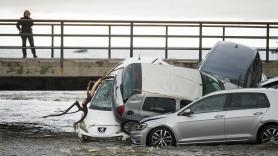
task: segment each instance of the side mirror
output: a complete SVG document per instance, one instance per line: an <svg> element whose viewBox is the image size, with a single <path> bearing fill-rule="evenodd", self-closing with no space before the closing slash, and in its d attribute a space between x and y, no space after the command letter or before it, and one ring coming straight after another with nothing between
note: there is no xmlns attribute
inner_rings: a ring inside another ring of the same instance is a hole
<svg viewBox="0 0 278 156"><path fill-rule="evenodd" d="M187 109L180 114L180 115L185 116L189 116L194 113L189 109Z"/></svg>

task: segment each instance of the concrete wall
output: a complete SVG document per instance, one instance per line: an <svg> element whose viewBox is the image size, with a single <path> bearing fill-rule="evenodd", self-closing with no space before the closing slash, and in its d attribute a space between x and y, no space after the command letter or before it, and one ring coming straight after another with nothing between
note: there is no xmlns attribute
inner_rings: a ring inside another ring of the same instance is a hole
<svg viewBox="0 0 278 156"><path fill-rule="evenodd" d="M86 59L65 59L63 63L63 67L62 67L59 59L0 59L0 76L3 77L8 76L8 77L12 76L29 77L81 77L94 76L96 77L104 75L106 73L121 60L117 59L100 59L102 60L96 59L92 60Z"/></svg>
<svg viewBox="0 0 278 156"><path fill-rule="evenodd" d="M93 79L94 80L101 76L105 75L108 71L118 63L122 61L122 59L65 59L62 66L59 59L0 59L0 90L6 90L10 89L15 90L34 90L32 89L43 90L45 89L50 90L57 90L72 89L77 90L79 89L84 90L89 79ZM269 63L263 63L263 72L269 77L278 76L278 61L272 61ZM195 61L185 60L168 59L167 62L174 65L184 67L195 68L198 66L198 62Z"/></svg>

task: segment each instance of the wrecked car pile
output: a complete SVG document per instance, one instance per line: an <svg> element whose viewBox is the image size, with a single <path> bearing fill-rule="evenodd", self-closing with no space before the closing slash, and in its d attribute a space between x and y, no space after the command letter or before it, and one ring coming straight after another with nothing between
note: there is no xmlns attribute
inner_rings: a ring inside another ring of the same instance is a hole
<svg viewBox="0 0 278 156"><path fill-rule="evenodd" d="M229 42L218 42L199 66L199 70L173 66L159 59L128 59L116 66L104 77L97 81L94 86L88 87L87 96L82 105L77 107L84 112L84 116L76 124L75 128L81 142L89 140L91 138L113 138L124 139L128 138L131 131L145 128L140 121L155 120L157 117L149 118L153 116L166 113L173 113L184 107L186 108L190 103L208 94L216 91L229 89L257 87L256 85L261 81L262 73L262 63L256 50L240 44ZM167 132L173 139L175 134L171 131ZM171 145L175 142L168 144L159 144L160 146L165 145ZM69 110L62 112L66 114ZM150 145L159 145L154 143Z"/></svg>
<svg viewBox="0 0 278 156"><path fill-rule="evenodd" d="M132 63L125 68L119 71L115 79L114 92L112 102L114 111L116 115L122 121L122 127L125 132L129 133L129 129L131 129L132 123L136 123L145 117L165 113L174 112L179 109L175 104L174 99L177 98L187 102L187 104L211 92L224 89L222 83L216 79L195 69L172 66L165 66L142 63ZM154 96L145 98L146 96L151 94ZM153 100L159 100L159 103L155 101Z"/></svg>

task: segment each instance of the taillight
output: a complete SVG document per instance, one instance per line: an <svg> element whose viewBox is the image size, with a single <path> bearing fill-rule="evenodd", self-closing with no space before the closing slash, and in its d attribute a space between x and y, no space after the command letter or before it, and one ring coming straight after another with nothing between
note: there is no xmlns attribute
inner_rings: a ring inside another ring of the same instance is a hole
<svg viewBox="0 0 278 156"><path fill-rule="evenodd" d="M121 105L121 106L116 107L116 111L121 117L125 109L125 105Z"/></svg>

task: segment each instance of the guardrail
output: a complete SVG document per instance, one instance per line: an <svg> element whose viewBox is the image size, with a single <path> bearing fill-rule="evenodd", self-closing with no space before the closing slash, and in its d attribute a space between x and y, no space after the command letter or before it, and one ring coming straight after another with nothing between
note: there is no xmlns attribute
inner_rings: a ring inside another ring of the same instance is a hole
<svg viewBox="0 0 278 156"><path fill-rule="evenodd" d="M63 65L64 53L64 49L103 49L108 51L108 58L111 58L111 50L117 49L118 50L129 50L129 57L133 57L134 53L133 50L164 50L164 58L168 59L168 54L169 50L194 50L198 51L198 58L201 62L203 51L211 49L211 47L203 47L203 40L209 38L216 38L224 41L227 39L261 39L265 40L265 47L255 47L259 51L265 51L265 58L266 62L269 62L269 51L277 51L276 47L270 47L270 40L274 40L278 39L278 35L271 35L270 31L278 28L278 22L228 22L206 21L126 21L92 20L38 20L34 19L33 21L35 26L48 26L51 28L51 32L46 34L33 34L33 36L47 37L51 37L51 45L47 46L35 46L36 49L51 49L51 58L53 58L55 49L60 49L60 59L61 65ZM108 45L99 47L91 46L64 46L64 39L68 37L77 37L81 38L88 37L103 37L108 38ZM76 26L80 27L85 26L98 26L107 28L108 32L104 34L79 34L65 33L65 28L71 26ZM265 30L265 35L226 35L226 30L230 28L260 28ZM165 41L164 47L160 47L134 46L134 38L163 38ZM191 38L198 39L198 46L192 47L177 47L169 46L168 41L172 38ZM197 35L189 35L169 34L169 29L174 27L186 27L197 28L199 31ZM161 27L165 30L164 34L135 34L133 29L138 27ZM121 47L115 46L111 46L111 38L124 37L129 39L129 45ZM207 35L203 33L203 29L208 27L219 28L223 31L221 35ZM111 29L115 27L128 27L129 30L129 34L115 34L111 33ZM11 25L15 25L18 20L10 19L0 19L0 26ZM0 46L0 49L21 49L21 46ZM11 34L5 33L7 34L0 33L0 36L19 36L18 33ZM60 40L60 46L55 46L54 39L57 36ZM55 29L59 29L59 33L55 33Z"/></svg>

